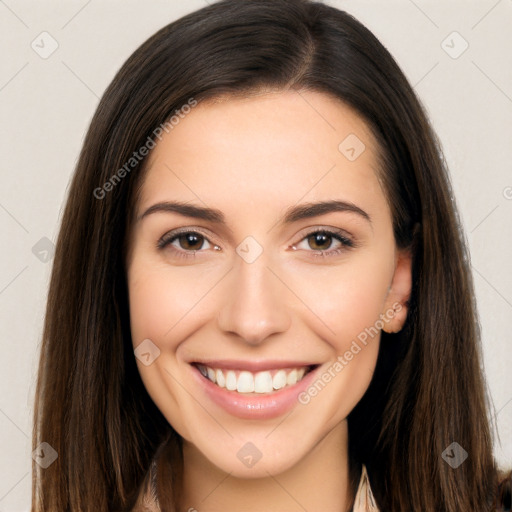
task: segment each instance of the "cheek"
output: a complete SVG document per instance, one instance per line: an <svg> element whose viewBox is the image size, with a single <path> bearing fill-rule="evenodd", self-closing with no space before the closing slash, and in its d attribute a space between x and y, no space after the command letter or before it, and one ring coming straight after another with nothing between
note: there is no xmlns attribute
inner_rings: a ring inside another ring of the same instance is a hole
<svg viewBox="0 0 512 512"><path fill-rule="evenodd" d="M176 385L176 379L180 380L176 354L181 340L186 339L188 334L184 331L188 324L185 320L192 307L200 298L200 290L192 286L187 286L187 279L180 278L180 272L171 272L147 258L135 256L128 271L128 282L131 336L134 349L145 340L149 339L160 351L156 359L147 366L137 358L137 366L145 388L156 405L169 422L183 437L188 438L188 429L182 418L183 398L180 393L180 387Z"/></svg>
<svg viewBox="0 0 512 512"><path fill-rule="evenodd" d="M166 350L173 349L173 340L183 339L186 334L183 329L194 328L190 324L190 313L194 311L194 323L201 322L201 308L197 307L208 292L215 285L214 274L199 273L194 267L173 269L168 267L156 266L150 262L145 263L142 259L134 261L130 269L128 282L131 330L134 347L144 339L149 338L157 344L165 344Z"/></svg>
<svg viewBox="0 0 512 512"><path fill-rule="evenodd" d="M317 378L298 400L309 409L312 416L320 417L327 430L346 418L366 392L373 376L379 352L381 326L380 315L382 314L390 280L389 265L383 261L376 263L374 259L370 265L361 260L358 264L353 264L337 267L302 280L297 283L305 303L310 304L315 316L310 325L310 329L321 335L323 342L328 344L331 350L329 360L324 366ZM319 327L320 323L327 325L327 329Z"/></svg>
<svg viewBox="0 0 512 512"><path fill-rule="evenodd" d="M142 278L133 283L129 283L129 295L130 317L132 340L134 347L138 345L142 340L148 338L155 341L160 339L164 331L170 327L166 320L170 297L163 288L156 286L155 279L147 278Z"/></svg>
<svg viewBox="0 0 512 512"><path fill-rule="evenodd" d="M189 396L179 383L183 381L183 368L178 356L180 345L192 336L212 315L210 294L223 275L224 269L199 268L195 266L172 268L143 254L135 254L128 271L128 283L131 335L134 349L145 340L149 339L161 351L156 358L148 367L137 358L137 366L142 380L147 391L159 409L173 426L184 438L188 438L189 428L183 418L194 415L187 411L191 406Z"/></svg>
<svg viewBox="0 0 512 512"><path fill-rule="evenodd" d="M388 260L375 258L370 253L351 260L344 264L321 269L312 267L305 271L303 267L300 271L291 271L289 276L298 295L307 307L314 312L316 319L326 326L322 331L324 339L340 354L349 349L351 342L368 329L378 324L379 317L383 312L384 304L391 278L392 268Z"/></svg>

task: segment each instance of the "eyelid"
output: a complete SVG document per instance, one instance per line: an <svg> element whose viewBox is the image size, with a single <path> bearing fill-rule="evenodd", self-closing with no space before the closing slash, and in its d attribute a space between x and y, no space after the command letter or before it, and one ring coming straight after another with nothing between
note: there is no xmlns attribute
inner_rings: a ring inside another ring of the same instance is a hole
<svg viewBox="0 0 512 512"><path fill-rule="evenodd" d="M302 249L309 257L316 258L323 258L340 256L348 251L359 247L359 244L353 235L342 229L331 227L318 227L308 228L306 232L302 233L298 241L291 245L292 250L298 250L297 245L308 239L312 235L319 233L323 233L329 236L338 242L339 246L336 248L331 248L324 250Z"/></svg>
<svg viewBox="0 0 512 512"><path fill-rule="evenodd" d="M208 242L214 246L218 246L218 244L211 239L211 235L208 231L203 228L198 227L194 226L185 226L167 232L158 240L156 245L158 249L164 249L168 247L173 239L177 237L182 234L195 233L202 235ZM201 252L205 251L192 251L176 250L176 252L186 252L190 253Z"/></svg>
<svg viewBox="0 0 512 512"><path fill-rule="evenodd" d="M329 234L336 235L340 237L348 240L355 245L356 243L356 238L351 233L344 229L339 228L330 226L317 226L306 228L300 232L297 236L297 243L301 241L311 235L320 232L324 232Z"/></svg>

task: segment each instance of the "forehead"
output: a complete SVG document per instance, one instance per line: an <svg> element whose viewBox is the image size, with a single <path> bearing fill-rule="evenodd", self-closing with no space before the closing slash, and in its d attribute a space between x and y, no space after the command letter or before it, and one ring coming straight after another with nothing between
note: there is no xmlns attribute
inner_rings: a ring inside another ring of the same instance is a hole
<svg viewBox="0 0 512 512"><path fill-rule="evenodd" d="M179 123L156 144L147 161L147 172L141 192L140 209L152 202L174 199L211 204L241 216L245 212L252 215L258 206L272 205L279 209L301 200L330 199L344 199L366 203L384 199L378 178L378 149L375 140L364 120L342 102L322 93L307 91L289 91L254 95L245 98L231 97L200 103L181 119Z"/></svg>

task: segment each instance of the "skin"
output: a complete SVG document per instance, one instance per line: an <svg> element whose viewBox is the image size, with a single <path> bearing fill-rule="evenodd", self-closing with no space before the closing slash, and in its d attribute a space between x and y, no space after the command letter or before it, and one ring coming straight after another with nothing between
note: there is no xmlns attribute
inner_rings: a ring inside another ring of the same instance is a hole
<svg viewBox="0 0 512 512"><path fill-rule="evenodd" d="M195 383L189 362L199 359L294 360L321 364L320 372L327 371L361 333L400 302L402 306L383 326L389 333L401 330L407 311L405 304L411 288L411 264L409 252L397 250L393 235L391 212L378 178L377 145L364 121L343 103L324 94L310 91L279 91L201 103L152 149L136 213L138 217L154 204L165 201L178 201L218 209L224 214L226 225L192 218L173 212L154 212L137 221L132 228L127 265L133 348L149 338L161 352L149 367L136 360L141 376L152 399L183 439L185 469L182 511L193 507L201 512L233 510L255 511L348 510L353 493L348 484L347 417L369 386L377 362L380 332L308 403L295 405L290 413L273 419L251 420L237 418L210 401ZM331 199L356 204L371 220L351 211L336 211L286 224L281 221L288 207ZM183 238L160 250L155 246L163 235L184 226L203 235L191 251ZM350 134L355 134L367 148L352 162L337 147ZM248 235L255 239L264 252L249 264L235 250ZM315 238L308 235L322 229L341 230L355 245L348 248L332 237L315 245ZM263 455L255 465L247 468L236 455L247 442L253 443Z"/></svg>

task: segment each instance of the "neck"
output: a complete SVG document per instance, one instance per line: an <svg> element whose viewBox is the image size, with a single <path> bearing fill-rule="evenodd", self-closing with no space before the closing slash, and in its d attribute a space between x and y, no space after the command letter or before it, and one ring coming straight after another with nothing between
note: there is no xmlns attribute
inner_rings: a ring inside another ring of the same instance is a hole
<svg viewBox="0 0 512 512"><path fill-rule="evenodd" d="M355 491L350 484L348 456L348 423L344 421L327 434L305 457L292 467L281 473L262 478L248 479L236 478L222 471L207 460L193 445L184 440L183 449L184 464L182 501L180 509L185 511L214 512L229 510L242 510L246 512L275 512L284 510L291 512L309 510L324 510L345 512L349 510L354 498Z"/></svg>

